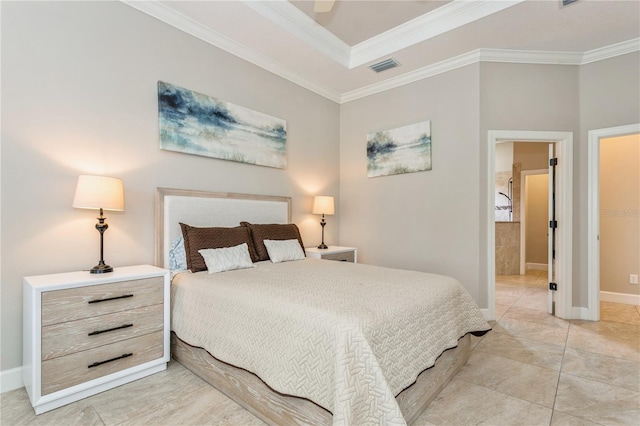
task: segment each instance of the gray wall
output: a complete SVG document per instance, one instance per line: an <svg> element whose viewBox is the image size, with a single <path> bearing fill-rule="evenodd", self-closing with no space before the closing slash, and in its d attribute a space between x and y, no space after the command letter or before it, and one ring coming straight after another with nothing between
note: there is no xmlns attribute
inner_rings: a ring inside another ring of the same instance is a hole
<svg viewBox="0 0 640 426"><path fill-rule="evenodd" d="M479 230L481 225L478 216L480 210L479 189L479 65L475 64L342 105L340 113L340 140L341 244L358 246L359 262L452 275L460 280L479 303L486 305L486 289L480 287L479 262ZM431 119L432 145L432 171L371 178L366 178L366 134L392 128Z"/></svg>
<svg viewBox="0 0 640 426"><path fill-rule="evenodd" d="M106 212L109 229L105 235L105 261L114 266L153 263L154 231L154 188L166 187L287 196L293 196L293 220L299 225L308 246L320 242L319 218L310 214L313 194L339 195L339 105L183 33L119 2L2 2L2 240L1 371L21 366L22 276L91 268L99 259L99 235L94 228L96 212L71 208L78 174L112 175L124 179L126 212ZM287 120L289 165L286 171L159 150L157 115L157 80L166 81ZM339 221L338 215L329 217L325 241L338 243Z"/></svg>
<svg viewBox="0 0 640 426"><path fill-rule="evenodd" d="M483 63L481 67L481 94L480 111L481 119L480 132L481 136L480 161L481 176L480 187L481 200L490 196L485 183L487 172L487 131L492 130L568 131L574 133L574 145L578 136L579 119L578 108L579 97L578 80L579 66L517 64L497 63ZM486 251L482 249L480 262L483 281L482 289L486 288L486 269L487 261ZM487 230L482 228L480 241L481 247L487 247ZM486 212L481 211L483 224L486 220ZM574 259L574 284L575 280L575 257ZM573 250L575 255L576 245L575 240ZM574 217L577 212L574 204ZM576 224L573 229L575 236Z"/></svg>
<svg viewBox="0 0 640 426"><path fill-rule="evenodd" d="M300 226L307 245L315 245L320 235L316 217L310 214L313 194L336 195L338 215L328 218L326 242L359 247L359 260L369 263L441 273L458 277L482 308L487 308L486 273L486 222L487 130L549 130L574 132L574 307L587 305L587 130L640 122L640 62L638 52L583 66L563 66L486 63L472 65L340 106L119 3L108 2L40 3L2 2L2 140L1 175L2 234L1 309L2 331L0 371L21 366L21 281L23 276L90 268L99 257L94 213L70 208L78 174L91 173L118 176L125 181L126 212L108 214L109 229L106 235L106 261L116 266L153 262L153 191L157 186L293 196L293 220ZM278 170L158 150L156 80L163 80L288 120L288 170ZM425 120L432 120L433 171L366 179L366 134L392 128Z"/></svg>

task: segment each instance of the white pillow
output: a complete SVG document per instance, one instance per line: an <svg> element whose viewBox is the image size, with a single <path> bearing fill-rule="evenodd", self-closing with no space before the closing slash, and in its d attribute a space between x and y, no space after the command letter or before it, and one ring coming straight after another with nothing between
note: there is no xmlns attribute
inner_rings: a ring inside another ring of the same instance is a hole
<svg viewBox="0 0 640 426"><path fill-rule="evenodd" d="M232 247L213 249L203 249L198 251L204 259L209 274L239 269L255 267L250 256L247 243L242 243L242 244Z"/></svg>
<svg viewBox="0 0 640 426"><path fill-rule="evenodd" d="M172 271L183 271L187 270L186 254L184 244L184 240L182 235L173 241L169 253L169 269Z"/></svg>
<svg viewBox="0 0 640 426"><path fill-rule="evenodd" d="M266 239L263 240L269 256L270 260L274 263L304 259L305 257L304 253L298 240L297 239L283 240L270 240Z"/></svg>

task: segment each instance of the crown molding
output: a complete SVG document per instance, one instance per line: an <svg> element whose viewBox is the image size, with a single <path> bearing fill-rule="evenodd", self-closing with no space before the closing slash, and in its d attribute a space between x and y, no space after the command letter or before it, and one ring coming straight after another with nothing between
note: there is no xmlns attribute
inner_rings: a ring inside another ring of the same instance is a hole
<svg viewBox="0 0 640 426"><path fill-rule="evenodd" d="M267 1L241 0L244 4L289 32L345 67L351 69L452 30L525 1L526 0L454 0L430 12L391 29L351 47L315 21L289 2L283 0Z"/></svg>
<svg viewBox="0 0 640 426"><path fill-rule="evenodd" d="M640 38L633 39L611 45L585 52L582 59L581 64L586 64L626 54L640 51Z"/></svg>
<svg viewBox="0 0 640 426"><path fill-rule="evenodd" d="M562 65L582 65L626 54L640 51L640 38L635 38L627 41L581 53L577 52L526 51L493 49L479 49L451 58L442 61L378 83L344 93L340 97L341 104L398 87L443 73L468 65L481 62L495 62L529 64Z"/></svg>
<svg viewBox="0 0 640 426"><path fill-rule="evenodd" d="M541 51L527 51L500 49L484 49L480 49L479 61L484 62L497 62L514 63L537 64L572 65L581 65L583 54L578 52L563 52Z"/></svg>
<svg viewBox="0 0 640 426"><path fill-rule="evenodd" d="M347 92L339 93L293 72L279 63L177 12L173 9L155 0L151 1L119 0L123 3L174 27L298 85L330 100L337 103L345 103L456 69L468 65L480 62L493 62L562 65L582 65L626 54L640 51L640 38L637 38L581 53L575 52L524 51L495 49L479 49L373 84ZM493 1L478 0L470 3L488 3ZM289 3L283 1L275 3Z"/></svg>
<svg viewBox="0 0 640 426"><path fill-rule="evenodd" d="M309 45L345 67L349 68L351 53L351 47L346 43L312 19L303 12L288 1L279 0L273 1L240 0L247 6L303 41Z"/></svg>
<svg viewBox="0 0 640 426"><path fill-rule="evenodd" d="M493 0L455 0L430 12L380 34L358 44L351 48L351 59L349 68L353 68L421 42L445 33L477 20L511 7L524 1L520 0L497 1Z"/></svg>
<svg viewBox="0 0 640 426"><path fill-rule="evenodd" d="M341 97L340 102L341 104L405 85L414 82L472 64L479 62L481 54L481 49L479 49L418 69L384 81L344 93Z"/></svg>
<svg viewBox="0 0 640 426"><path fill-rule="evenodd" d="M340 94L331 90L324 86L305 78L263 55L177 12L173 9L157 1L119 0L123 3L182 31L230 53L242 59L294 83L335 102L340 102Z"/></svg>

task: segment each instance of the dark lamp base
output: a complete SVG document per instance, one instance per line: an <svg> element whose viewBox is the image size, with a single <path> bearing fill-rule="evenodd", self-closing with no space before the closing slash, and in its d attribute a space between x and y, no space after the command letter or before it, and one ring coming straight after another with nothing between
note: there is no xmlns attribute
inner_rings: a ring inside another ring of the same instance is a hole
<svg viewBox="0 0 640 426"><path fill-rule="evenodd" d="M113 272L113 267L104 264L101 264L94 266L90 271L91 274L97 274Z"/></svg>
<svg viewBox="0 0 640 426"><path fill-rule="evenodd" d="M328 246L325 244L323 243L321 244L316 248L321 249L328 249Z"/></svg>

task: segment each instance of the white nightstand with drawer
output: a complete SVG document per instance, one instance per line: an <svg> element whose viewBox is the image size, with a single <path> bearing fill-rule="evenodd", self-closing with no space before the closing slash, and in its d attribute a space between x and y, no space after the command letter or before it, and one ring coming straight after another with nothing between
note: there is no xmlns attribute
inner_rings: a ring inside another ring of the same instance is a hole
<svg viewBox="0 0 640 426"><path fill-rule="evenodd" d="M165 369L170 357L169 334L170 330L169 315L169 271L149 265L115 268L112 273L92 274L86 271L26 277L23 281L23 380L35 413L39 414Z"/></svg>
<svg viewBox="0 0 640 426"><path fill-rule="evenodd" d="M305 248L306 255L310 258L348 262L357 263L357 249L353 247L330 246L326 249L319 249L316 247Z"/></svg>

